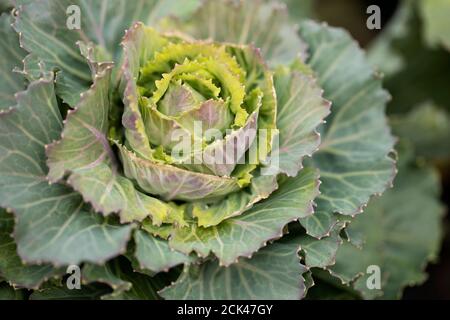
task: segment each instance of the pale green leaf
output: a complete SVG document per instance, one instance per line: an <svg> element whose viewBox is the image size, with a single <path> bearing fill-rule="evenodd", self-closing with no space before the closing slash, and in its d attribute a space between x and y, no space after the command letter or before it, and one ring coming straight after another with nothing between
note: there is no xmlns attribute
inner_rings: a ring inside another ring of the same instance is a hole
<svg viewBox="0 0 450 320"><path fill-rule="evenodd" d="M198 152L194 152L193 159L189 159L192 164L194 165L186 164L181 165L187 169L199 167L194 163L203 163L202 166L207 168L211 174L219 176L229 177L236 167L242 160L246 153L255 141L257 138L259 107L258 110L254 112L248 117L247 121L243 127L233 131L231 131L222 139L213 142L202 150Z"/></svg>
<svg viewBox="0 0 450 320"><path fill-rule="evenodd" d="M294 242L288 243L274 243L256 253L251 259L242 258L236 263L226 268L222 267L215 261L207 262L199 266L193 265L187 266L176 283L160 292L160 295L167 299L210 300L265 300L272 299L287 300L297 300L303 297L305 290L304 280L302 275L306 270L300 263L298 255L299 246Z"/></svg>
<svg viewBox="0 0 450 320"><path fill-rule="evenodd" d="M202 121L202 128L205 132L210 129L216 129L224 133L230 128L233 122L234 118L232 113L228 107L223 100L217 100L209 99L201 104L199 108L185 114L176 121L179 122L181 126L189 130L192 134L196 133L194 129L195 121ZM196 75L191 75L194 77Z"/></svg>
<svg viewBox="0 0 450 320"><path fill-rule="evenodd" d="M190 0L183 6L175 5L173 0L135 0L131 6L127 0L103 0L97 1L75 0L42 0L30 2L19 9L14 28L23 35L21 41L26 50L36 55L46 66L50 70L58 69L57 91L67 103L73 106L78 102L78 95L88 89L91 81L89 69L76 46L76 41L91 41L109 51L111 57L120 60L121 49L119 44L126 30L134 21L143 21L148 24L154 24L160 19L168 15L175 15L184 16L195 10L199 2L198 0ZM80 10L80 29L69 29L67 23L75 21L76 17L73 11L67 11L71 5L76 5ZM66 90L69 83L72 91Z"/></svg>
<svg viewBox="0 0 450 320"><path fill-rule="evenodd" d="M91 265L84 266L82 273L83 277L83 283L90 285L97 283L102 283L110 286L113 290L112 292L101 296L100 299L105 300L156 300L160 299L157 292L169 283L172 276L149 276L138 271L134 270L134 264L121 257L110 261L106 264L101 266Z"/></svg>
<svg viewBox="0 0 450 320"><path fill-rule="evenodd" d="M116 273L113 265L113 261L103 265L86 264L83 268L82 271L83 284L89 284L95 282L103 283L110 286L113 290L113 294L119 295L126 291L130 290L132 287L131 283L120 278Z"/></svg>
<svg viewBox="0 0 450 320"><path fill-rule="evenodd" d="M122 119L122 124L124 128L126 141L130 148L141 157L148 159L152 157L153 151L146 133L142 115L140 110L138 88L136 82L140 73L141 67L159 51L168 44L168 40L162 36L152 28L145 27L142 23L136 23L126 34L122 42L124 61L121 68L122 76L120 89L125 107Z"/></svg>
<svg viewBox="0 0 450 320"><path fill-rule="evenodd" d="M178 117L182 114L191 111L196 108L204 102L205 98L198 92L188 84L184 83L171 82L164 96L160 101L158 105L159 111L163 114L170 117Z"/></svg>
<svg viewBox="0 0 450 320"><path fill-rule="evenodd" d="M269 241L283 236L283 228L290 222L313 214L313 200L318 194L318 180L317 171L310 169L303 169L297 177L286 179L274 193L267 199L256 204L242 215L228 219L216 226L207 228L197 227L196 223L192 223L189 227L182 228L174 230L168 244L176 250L183 252L187 254L193 251L204 257L208 256L211 251L219 258L221 265L227 266L233 263L241 256L250 256Z"/></svg>
<svg viewBox="0 0 450 320"><path fill-rule="evenodd" d="M67 18L66 11L73 1L56 1L44 0L42 1L35 1L20 7L18 11L14 25L15 30L21 34L21 44L27 51L34 54L39 60L44 62L48 70L58 69L61 74L60 78L64 77L66 81L77 84L77 87L73 86L73 91L77 90L78 94L87 89L91 81L91 76L88 65L76 46L76 42L81 39L78 30L69 30L66 24ZM76 96L71 95L62 97L65 101L72 105L78 101L72 99Z"/></svg>
<svg viewBox="0 0 450 320"><path fill-rule="evenodd" d="M226 219L240 215L252 207L256 203L268 198L278 187L276 176L261 175L253 178L250 186L245 189L228 195L224 198L215 203L208 203L208 201L200 201L193 204L193 216L197 218L198 225L202 227L210 227L218 224Z"/></svg>
<svg viewBox="0 0 450 320"><path fill-rule="evenodd" d="M152 278L146 275L138 273L131 269L127 260L118 258L120 259L115 259L102 266L90 265L85 266L82 271L83 279L83 283L89 284L98 283L108 284L113 290L113 292L100 296L101 300L154 300L159 299L157 292L163 285L155 278Z"/></svg>
<svg viewBox="0 0 450 320"><path fill-rule="evenodd" d="M307 234L311 236L319 239L323 237L328 236L338 221L336 215L329 214L329 212L318 210L316 210L313 215L305 218L300 219L300 223L305 229Z"/></svg>
<svg viewBox="0 0 450 320"><path fill-rule="evenodd" d="M177 252L170 248L167 241L151 235L144 231L137 230L134 236L136 248L135 252L135 256L139 263L142 270L149 270L156 273L163 271L167 271L171 268L181 264L186 264L193 261L192 258L184 254Z"/></svg>
<svg viewBox="0 0 450 320"><path fill-rule="evenodd" d="M260 49L265 60L272 65L288 64L298 57L306 58L306 47L297 34L296 29L289 24L289 16L286 7L278 3L261 0L227 1L208 0L185 22L174 26L175 29L181 29L198 39L212 39L216 41L238 44L253 44Z"/></svg>
<svg viewBox="0 0 450 320"><path fill-rule="evenodd" d="M27 91L19 93L17 97L17 106L9 112L0 116L0 206L13 209L17 222L14 233L20 257L27 262L51 262L55 264L76 264L82 261L102 262L124 251L132 229L131 225L118 226L105 222L100 216L90 213L80 196L64 185L60 184L49 184L46 179L47 169L45 162L45 145L58 138L62 128L62 123L54 93L53 78L39 80L30 84Z"/></svg>
<svg viewBox="0 0 450 320"><path fill-rule="evenodd" d="M329 114L330 103L322 98L322 94L323 90L316 84L316 80L312 77L301 74L296 71L291 72L287 69L279 69L275 74L274 80L278 103L277 118L277 126L279 129L279 147L274 149L271 156L277 160L280 172L286 173L289 176L296 176L298 172L302 167L302 161L305 156L310 156L318 149L320 142L320 135L316 132L316 128L322 123L324 118Z"/></svg>
<svg viewBox="0 0 450 320"><path fill-rule="evenodd" d="M217 176L190 171L169 165L140 158L135 154L122 146L118 146L119 148L125 174L129 178L135 180L138 185L144 190L149 193L162 196L163 199L170 200L177 199L189 201L212 198L218 198L239 190L237 179Z"/></svg>
<svg viewBox="0 0 450 320"><path fill-rule="evenodd" d="M300 244L302 252L304 252L304 263L306 267L311 268L320 268L324 269L329 266L334 265L338 249L342 243L339 233L343 226L339 226L341 227L334 228L332 234L319 240L313 237L305 235L298 238L298 241Z"/></svg>
<svg viewBox="0 0 450 320"><path fill-rule="evenodd" d="M1 209L0 210L0 245L1 249L0 254L0 275L6 279L16 287L23 287L33 289L37 288L50 277L60 274L60 271L47 264L41 265L25 265L17 254L17 247L13 238L12 237L14 226L14 220L12 215Z"/></svg>
<svg viewBox="0 0 450 320"><path fill-rule="evenodd" d="M128 0L99 0L95 1L77 0L73 1L69 0L69 4L78 4L81 10L82 26L83 31L87 34L88 38L106 49L111 53L115 60L119 60L121 52L119 44L123 37L125 30L129 28L134 21L141 21L147 25L154 25L162 18L169 16L183 17L192 13L201 2L198 0L184 0L182 6L176 3L177 0L134 0L131 6Z"/></svg>

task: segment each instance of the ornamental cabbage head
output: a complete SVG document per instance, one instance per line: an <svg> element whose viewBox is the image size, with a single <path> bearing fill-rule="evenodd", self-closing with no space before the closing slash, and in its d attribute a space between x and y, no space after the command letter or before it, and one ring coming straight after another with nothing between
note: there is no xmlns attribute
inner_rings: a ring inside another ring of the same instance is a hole
<svg viewBox="0 0 450 320"><path fill-rule="evenodd" d="M50 277L62 277L61 266L83 263L82 274L86 283L106 282L115 289L106 298L151 298L160 296L166 298L302 298L312 284L310 268L331 266L345 228L364 207L372 195L382 193L395 176L395 160L390 156L394 142L385 121L384 106L389 97L360 49L346 32L307 20L297 30L288 23L286 7L271 1L187 1L180 6L169 0L139 1L24 1L9 15L0 16L5 35L0 46L14 48L2 70L17 70L2 87L0 122L0 201L3 233L8 236L14 227L14 239L7 254L12 262L0 262L0 275L12 283L35 289ZM80 9L80 29L68 29L67 20L78 12L65 10L73 4ZM143 282L153 284L140 295L129 288ZM161 273L169 271L179 279L170 286ZM19 275L11 271L18 266L23 270Z"/></svg>

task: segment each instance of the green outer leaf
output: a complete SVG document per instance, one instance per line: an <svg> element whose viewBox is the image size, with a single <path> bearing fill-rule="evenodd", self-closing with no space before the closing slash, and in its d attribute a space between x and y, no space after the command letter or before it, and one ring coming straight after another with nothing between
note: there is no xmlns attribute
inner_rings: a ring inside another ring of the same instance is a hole
<svg viewBox="0 0 450 320"><path fill-rule="evenodd" d="M316 128L322 123L324 118L329 114L330 103L322 98L322 94L323 90L317 85L314 78L301 74L295 71L291 72L287 69L279 69L275 74L274 80L278 103L277 122L277 126L279 129L279 145L272 153L272 158L276 158L279 163L279 171L290 176L296 176L299 171L302 167L302 161L303 157L307 156L311 157L312 153L318 149L320 142L320 135L316 132Z"/></svg>
<svg viewBox="0 0 450 320"><path fill-rule="evenodd" d="M172 231L173 227L174 226L170 224L166 224L159 226L155 226L148 218L141 223L141 228L151 235L167 240L169 237Z"/></svg>
<svg viewBox="0 0 450 320"><path fill-rule="evenodd" d="M288 179L267 199L258 203L242 215L228 219L216 226L208 228L197 227L195 222L191 226L174 230L169 242L170 247L187 254L194 250L201 256L206 257L211 251L218 257L221 265L227 266L233 263L241 256L250 256L270 240L282 237L284 227L290 222L311 215L313 211L313 200L318 194L318 173L312 169L303 169L297 177Z"/></svg>
<svg viewBox="0 0 450 320"><path fill-rule="evenodd" d="M97 215L89 213L80 196L62 184L49 185L46 179L47 171L44 146L60 136L62 122L54 94L53 77L34 82L29 85L28 90L17 95L17 106L9 112L0 116L0 206L13 209L17 222L14 233L14 237L17 243L19 256L26 262L51 262L56 265L75 264L85 261L100 263L124 251L133 225L117 226L107 223Z"/></svg>
<svg viewBox="0 0 450 320"><path fill-rule="evenodd" d="M0 254L0 275L9 281L8 282L16 287L23 287L33 289L37 289L40 285L51 277L60 273L60 271L47 264L43 265L24 265L17 253L17 247L11 235L13 233L14 225L14 220L12 215L0 208L0 245L1 249Z"/></svg>
<svg viewBox="0 0 450 320"><path fill-rule="evenodd" d="M170 248L167 241L153 236L144 231L137 230L134 236L136 247L135 255L140 265L140 269L149 270L156 273L163 271L167 272L171 268L181 264L187 264L195 260L194 259L184 254L175 251Z"/></svg>
<svg viewBox="0 0 450 320"><path fill-rule="evenodd" d="M319 240L313 237L305 235L299 238L298 241L301 245L301 249L304 253L305 257L304 263L306 267L311 268L320 268L324 269L330 266L335 264L336 255L339 247L342 243L342 239L340 238L339 233L343 227L343 225L338 226L340 227L334 228L333 232L329 236Z"/></svg>
<svg viewBox="0 0 450 320"><path fill-rule="evenodd" d="M14 26L17 32L22 33L21 42L23 47L44 62L48 70L59 69L56 86L58 94L68 103L73 106L78 102L79 94L87 90L91 82L89 69L76 47L76 42L80 40L86 41L90 40L109 51L110 56L119 62L121 51L119 45L125 31L134 21L143 21L147 24L154 24L160 19L168 15L184 16L194 11L199 4L199 0L187 0L185 5L181 6L175 5L173 0L134 0L131 6L127 0L99 0L95 1L77 0L37 0L23 5L19 10ZM69 30L67 26L67 20L69 16L66 12L70 5L76 5L80 8L81 30ZM68 87L72 88L69 92Z"/></svg>
<svg viewBox="0 0 450 320"><path fill-rule="evenodd" d="M113 290L113 292L99 297L103 300L155 300L160 299L157 292L162 286L164 279L158 279L133 271L129 262L125 259L118 258L113 260L102 266L88 265L83 268L83 280L85 284L102 283L109 285Z"/></svg>
<svg viewBox="0 0 450 320"><path fill-rule="evenodd" d="M251 259L241 258L237 263L225 268L221 267L216 261L207 262L199 266L187 266L176 283L159 292L161 296L167 299L210 300L260 300L277 299L282 300L289 299L294 300L303 298L305 289L304 280L302 275L306 270L300 263L298 255L299 246L295 242L290 243L274 243L256 253Z"/></svg>
<svg viewBox="0 0 450 320"><path fill-rule="evenodd" d="M71 88L79 93L87 89L91 80L91 76L88 65L76 46L76 42L81 39L78 30L69 30L66 24L67 20L66 9L74 2L70 0L57 1L43 0L39 0L19 7L14 25L15 30L21 35L20 41L23 48L39 57L39 60L44 62L47 68L52 71L56 68L60 71L58 77L63 78L70 83L77 84ZM73 98L77 96L71 93L67 96L64 92L59 92L64 100L68 103L72 105L78 102Z"/></svg>
<svg viewBox="0 0 450 320"><path fill-rule="evenodd" d="M388 93L381 88L381 82L378 76L374 74L363 53L347 33L340 29L332 28L312 22L303 22L301 26L301 35L309 45L311 56L308 63L317 75L319 83L324 89L324 96L333 103L331 116L327 120L327 125L323 128L321 149L313 157L314 164L320 169L322 184L321 189L322 193L317 202L319 210L331 213L338 212L345 215L354 215L360 212L373 194L381 193L391 184L396 171L394 161L388 154L393 150L394 140L386 123L385 113L385 105L389 97Z"/></svg>
<svg viewBox="0 0 450 320"><path fill-rule="evenodd" d="M314 280L314 286L309 289L308 292L307 299L312 300L360 300L360 295L353 288L345 286L337 279L333 277L326 270L315 269L313 274Z"/></svg>
<svg viewBox="0 0 450 320"><path fill-rule="evenodd" d="M177 0L134 0L131 6L128 0L98 0L94 1L78 0L73 1L69 0L70 4L77 4L81 7L82 27L83 31L87 33L88 38L108 50L117 62L121 53L120 47L118 45L122 39L125 30L135 21L141 21L147 25L153 25L157 23L159 19L171 15L182 17L192 13L196 9L200 2L199 0L185 0L182 6L177 5Z"/></svg>
<svg viewBox="0 0 450 320"><path fill-rule="evenodd" d="M305 292L304 296L306 297L308 293L308 290L315 286L315 283L312 274L313 273L309 270L303 274L303 276L305 284Z"/></svg>
<svg viewBox="0 0 450 320"><path fill-rule="evenodd" d="M131 283L122 279L117 275L115 274L115 270L112 268L111 263L108 263L104 265L98 265L88 264L83 267L82 272L83 284L89 284L94 282L98 282L106 284L110 286L114 290L113 295L119 295L126 291L130 290L132 287Z"/></svg>
<svg viewBox="0 0 450 320"><path fill-rule="evenodd" d="M336 225L338 221L336 215L331 215L325 211L316 210L312 216L300 219L300 223L304 228L306 230L306 234L318 239L320 239L326 236L329 236L330 233Z"/></svg>
<svg viewBox="0 0 450 320"><path fill-rule="evenodd" d="M152 279L147 276L136 272L130 272L128 273L123 273L122 276L125 280L133 284L132 288L128 291L126 291L119 293L113 293L102 297L102 299L107 300L159 300L160 298L157 292L160 288L150 280Z"/></svg>
<svg viewBox="0 0 450 320"><path fill-rule="evenodd" d="M30 300L97 300L101 297L111 291L106 287L102 285L92 285L82 286L82 288L78 290L77 289L71 290L64 286L52 286L41 289L33 292L30 297Z"/></svg>
<svg viewBox="0 0 450 320"><path fill-rule="evenodd" d="M74 189L83 194L84 200L90 202L97 211L106 214L114 212L119 212L121 224L137 221L141 221L150 215L154 224L159 225L164 222L171 220L171 214L177 210L164 202L140 192L136 190L132 182L120 175L105 164L100 164L93 168L81 169L70 176L68 182Z"/></svg>
<svg viewBox="0 0 450 320"><path fill-rule="evenodd" d="M21 65L26 53L24 50L19 47L19 38L10 25L13 19L8 15L3 12L0 16L0 97L0 113L15 104L15 100L14 95L15 93L24 89L24 78L19 74L13 72L13 69Z"/></svg>
<svg viewBox="0 0 450 320"><path fill-rule="evenodd" d="M438 200L440 192L438 176L432 169L426 168L420 169L406 166L401 168L399 175L396 180L396 187L385 194L371 202L363 215L357 217L347 229L353 232L359 232L364 235L363 251L348 243L344 243L338 252L335 266L331 268L332 274L338 277L345 283L358 278L353 286L366 298L373 298L379 295L384 299L396 299L401 297L401 293L405 286L421 284L426 278L424 271L427 262L436 259L442 237L441 220L444 209ZM369 275L366 271L369 265L377 265L381 268L382 286L381 290L369 290L366 286L366 281Z"/></svg>
<svg viewBox="0 0 450 320"><path fill-rule="evenodd" d="M263 0L226 1L207 0L187 22L174 26L175 30L184 30L195 38L200 39L213 39L220 42L227 42L237 44L252 44L261 49L264 59L272 65L287 64L298 57L306 58L306 47L297 34L296 30L289 23L289 17L286 7L276 2L271 2Z"/></svg>

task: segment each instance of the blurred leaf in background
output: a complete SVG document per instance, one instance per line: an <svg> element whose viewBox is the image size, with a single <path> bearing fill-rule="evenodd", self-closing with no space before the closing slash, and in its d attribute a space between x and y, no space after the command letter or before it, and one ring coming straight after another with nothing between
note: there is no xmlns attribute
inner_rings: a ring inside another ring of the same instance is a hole
<svg viewBox="0 0 450 320"><path fill-rule="evenodd" d="M450 157L450 116L446 111L430 103L425 103L415 108L406 114L399 115L399 114L391 116L391 125L395 134L410 141L414 147L417 156L434 159L446 159Z"/></svg>
<svg viewBox="0 0 450 320"><path fill-rule="evenodd" d="M450 0L401 0L391 19L383 22L383 30L377 35L365 27L365 11L368 1L337 1L315 0L308 14L318 16L332 25L344 27L352 33L362 46L369 46L369 58L374 67L384 75L383 86L393 95L388 107L389 119L395 135L401 139L397 147L399 154L399 173L392 189L381 197L371 201L364 214L355 218L346 231L350 241L344 243L338 251L335 264L331 272L334 276L323 270L312 270L315 284L308 292L308 298L325 297L332 299L378 298L400 298L405 287L422 283L428 278L424 270L428 262L437 260L444 232L442 217L445 210L439 199L442 193L441 184L447 182L446 169L450 155L450 18ZM372 264L380 266L382 275L382 290L368 290L365 284L367 279L366 268ZM286 1L291 7L289 12L296 13L295 6L302 1ZM445 283L445 279L440 276L436 281ZM440 172L435 169L434 164L439 164ZM447 259L444 251L440 259ZM382 10L390 10L383 5ZM357 241L358 235L364 235Z"/></svg>
<svg viewBox="0 0 450 320"><path fill-rule="evenodd" d="M12 0L4 0L0 2L0 13L3 12L10 10L13 7Z"/></svg>
<svg viewBox="0 0 450 320"><path fill-rule="evenodd" d="M437 47L442 44L447 50L450 50L450 21L449 17L450 9L450 0L421 0L419 4L424 26L425 39L430 47Z"/></svg>
<svg viewBox="0 0 450 320"><path fill-rule="evenodd" d="M389 113L403 113L421 105L426 102L430 102L446 110L450 110L450 54L444 45L449 33L449 28L444 26L449 22L448 18L441 21L443 14L450 13L450 0L436 0L426 1L406 0L401 2L400 8L382 33L370 47L369 56L371 61L385 76L384 86L390 91L393 98L388 108ZM443 28L437 33L437 25Z"/></svg>
<svg viewBox="0 0 450 320"><path fill-rule="evenodd" d="M388 191L381 197L373 200L369 205L364 214L357 217L348 228L348 233L358 233L364 235L363 250L348 242L344 243L338 250L335 266L331 269L333 274L337 276L345 282L350 282L354 288L366 299L376 298L393 299L401 298L403 289L407 286L422 284L428 277L424 270L429 261L436 261L438 256L442 238L441 220L444 209L438 199L441 191L439 177L436 171L429 167L418 167L412 163L407 163L400 168L396 181L396 187ZM367 282L373 273L367 272L370 266L376 266L380 268L381 274L381 286L380 290L368 288Z"/></svg>
<svg viewBox="0 0 450 320"><path fill-rule="evenodd" d="M1 278L0 280L0 300L24 300L26 296L26 294L25 290L15 289L5 282L1 282Z"/></svg>
<svg viewBox="0 0 450 320"><path fill-rule="evenodd" d="M308 293L309 299L378 299L400 299L405 287L423 284L428 276L425 270L428 263L437 261L443 236L442 219L445 209L439 198L441 191L439 173L432 167L418 163L408 141L401 141L399 145L399 171L394 189L389 190L381 197L373 199L365 210L365 214L357 216L346 230L347 240L339 248L335 257L336 262L329 272L313 269L313 274L316 284ZM379 288L371 288L367 283L372 283L375 268L379 268ZM360 243L355 242L355 238L362 238Z"/></svg>

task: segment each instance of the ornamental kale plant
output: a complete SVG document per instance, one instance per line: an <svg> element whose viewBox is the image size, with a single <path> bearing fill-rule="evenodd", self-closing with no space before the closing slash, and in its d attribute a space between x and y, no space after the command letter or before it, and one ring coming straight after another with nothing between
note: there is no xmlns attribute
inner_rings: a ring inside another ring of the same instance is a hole
<svg viewBox="0 0 450 320"><path fill-rule="evenodd" d="M210 1L140 0L132 1L41 0L35 1L17 0L1 14L0 67L0 208L0 294L12 298L52 299L73 298L140 299L304 299L316 281L335 282L356 298L373 298L382 290L372 278L367 262L382 270L381 284L388 287L391 298L415 277L391 278L371 258L374 246L365 251L363 237L385 232L378 221L359 222L359 214L378 219L373 209L362 213L372 196L382 194L393 182L396 172L394 140L386 121L385 106L390 97L362 51L345 31L312 21L291 25L285 5L272 1ZM421 266L426 262L438 240L432 239L411 258ZM66 274L80 267L81 288L69 286L76 275ZM405 252L416 246L417 239L401 244ZM315 291L311 298L328 298L328 294ZM367 258L351 251L360 245ZM335 262L339 248L348 256ZM399 218L408 220L407 209Z"/></svg>

